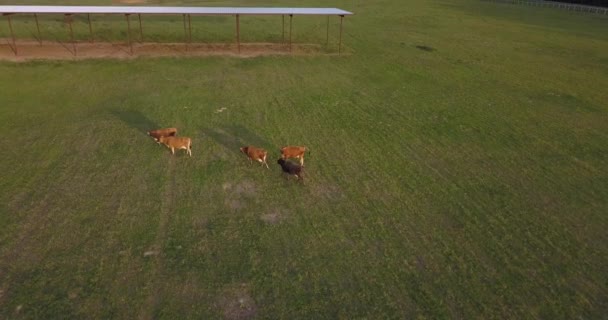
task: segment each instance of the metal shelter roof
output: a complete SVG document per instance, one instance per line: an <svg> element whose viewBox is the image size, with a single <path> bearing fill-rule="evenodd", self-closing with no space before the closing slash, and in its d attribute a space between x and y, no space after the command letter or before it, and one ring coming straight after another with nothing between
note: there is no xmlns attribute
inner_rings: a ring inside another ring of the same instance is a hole
<svg viewBox="0 0 608 320"><path fill-rule="evenodd" d="M87 14L178 14L205 15L304 15L352 15L352 13L338 8L284 8L262 7L159 7L137 6L30 6L0 6L0 13L5 14Z"/></svg>

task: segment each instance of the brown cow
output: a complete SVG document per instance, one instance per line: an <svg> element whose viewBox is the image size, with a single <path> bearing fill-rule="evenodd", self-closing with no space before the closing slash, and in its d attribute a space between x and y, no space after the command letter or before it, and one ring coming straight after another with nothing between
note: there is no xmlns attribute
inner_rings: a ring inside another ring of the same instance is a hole
<svg viewBox="0 0 608 320"><path fill-rule="evenodd" d="M148 131L147 134L152 137L156 142L160 144L159 138L161 137L165 137L174 136L178 133L176 128L163 128L165 129L160 129Z"/></svg>
<svg viewBox="0 0 608 320"><path fill-rule="evenodd" d="M165 144L172 152L172 154L175 154L175 149L185 149L187 153L191 156L192 156L191 147L192 142L191 138L185 137L176 137L170 136L168 137L162 136L159 138L159 142Z"/></svg>
<svg viewBox="0 0 608 320"><path fill-rule="evenodd" d="M281 157L284 161L285 160L289 158L295 158L300 160L300 165L304 167L304 153L308 150L306 147L302 146L287 146L282 148L281 149Z"/></svg>
<svg viewBox="0 0 608 320"><path fill-rule="evenodd" d="M251 146L245 146L240 148L240 151L247 155L249 159L250 163L253 160L257 161L265 165L269 170L269 168L266 162L267 152L266 150L259 148L258 148Z"/></svg>

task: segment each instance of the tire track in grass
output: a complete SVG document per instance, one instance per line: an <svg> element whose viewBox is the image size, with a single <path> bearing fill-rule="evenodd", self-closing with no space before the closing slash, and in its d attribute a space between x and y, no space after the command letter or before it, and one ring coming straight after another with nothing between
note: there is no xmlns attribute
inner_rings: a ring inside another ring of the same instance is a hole
<svg viewBox="0 0 608 320"><path fill-rule="evenodd" d="M175 157L171 156L166 170L165 179L168 183L165 183L165 187L162 194L162 202L160 210L160 214L159 223L155 240L153 246L147 251L143 253L144 257L151 256L153 265L150 272L149 295L146 301L142 306L138 314L138 319L151 319L155 318L155 313L156 309L159 304L163 285L162 276L164 272L165 262L165 254L164 252L167 235L167 231L169 219L175 208L174 202L176 194L175 190L176 182L174 174L175 162Z"/></svg>

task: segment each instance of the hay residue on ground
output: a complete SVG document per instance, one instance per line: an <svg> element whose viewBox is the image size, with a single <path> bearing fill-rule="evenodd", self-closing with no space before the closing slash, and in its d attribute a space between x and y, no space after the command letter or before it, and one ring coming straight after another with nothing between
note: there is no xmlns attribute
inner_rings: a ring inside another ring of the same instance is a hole
<svg viewBox="0 0 608 320"><path fill-rule="evenodd" d="M18 62L32 60L77 60L102 58L107 59L131 59L141 57L182 57L217 56L252 57L270 55L316 55L325 54L320 45L308 44L293 44L290 52L288 44L276 43L248 43L240 45L240 53L236 43L176 43L134 42L131 49L128 43L92 42L79 41L75 43L46 41L18 40L16 44L17 54L12 50L12 39L0 39L0 60L5 60Z"/></svg>

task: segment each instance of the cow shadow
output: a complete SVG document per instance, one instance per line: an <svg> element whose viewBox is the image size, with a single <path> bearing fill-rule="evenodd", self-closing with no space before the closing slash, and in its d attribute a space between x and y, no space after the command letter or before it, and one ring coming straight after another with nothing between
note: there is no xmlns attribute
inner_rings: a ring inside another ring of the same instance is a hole
<svg viewBox="0 0 608 320"><path fill-rule="evenodd" d="M238 153L240 147L249 145L271 150L275 148L275 146L265 139L248 129L239 125L234 126L227 126L211 128L205 128L201 130L203 135L207 136L230 151Z"/></svg>
<svg viewBox="0 0 608 320"><path fill-rule="evenodd" d="M129 126L139 131L144 134L151 130L158 129L159 125L144 115L139 111L135 110L113 109L109 112Z"/></svg>

